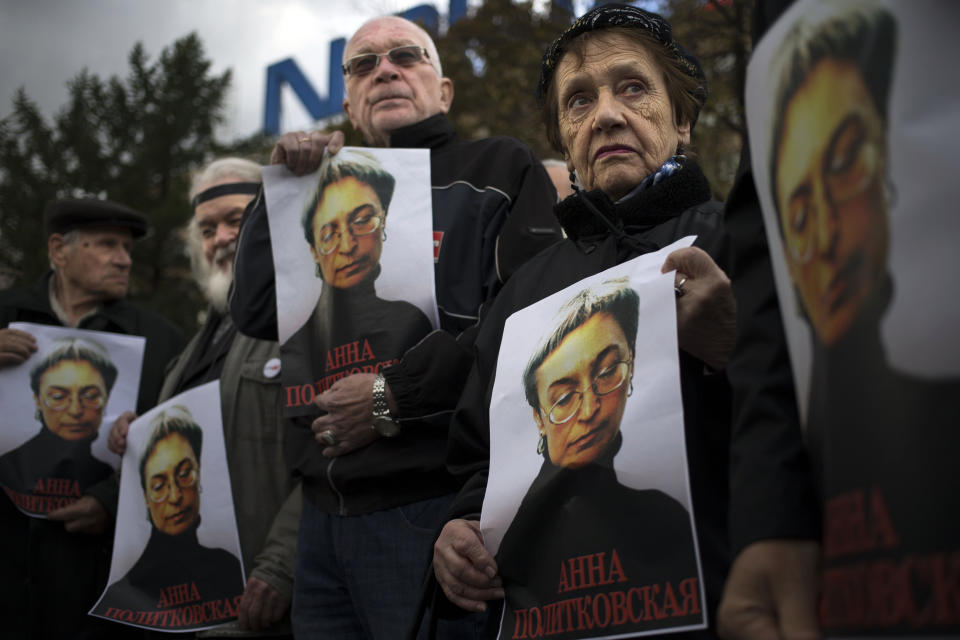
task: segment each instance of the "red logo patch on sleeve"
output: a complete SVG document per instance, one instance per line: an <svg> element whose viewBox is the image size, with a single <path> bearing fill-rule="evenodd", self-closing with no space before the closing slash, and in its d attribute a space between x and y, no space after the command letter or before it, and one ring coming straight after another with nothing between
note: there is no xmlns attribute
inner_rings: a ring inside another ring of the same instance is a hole
<svg viewBox="0 0 960 640"><path fill-rule="evenodd" d="M437 263L439 258L439 255L444 234L444 231L433 231L433 246L434 262Z"/></svg>

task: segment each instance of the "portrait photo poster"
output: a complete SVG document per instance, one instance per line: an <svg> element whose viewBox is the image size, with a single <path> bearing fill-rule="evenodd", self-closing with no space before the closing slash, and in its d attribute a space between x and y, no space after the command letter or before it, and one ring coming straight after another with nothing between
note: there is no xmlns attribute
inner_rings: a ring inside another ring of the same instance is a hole
<svg viewBox="0 0 960 640"><path fill-rule="evenodd" d="M311 400L338 380L354 373L377 373L438 326L433 270L434 255L429 152L423 149L375 149L345 147L334 155L326 154L317 172L297 178L283 166L263 167L264 187L275 267L278 329L281 352L285 416L302 415L314 411Z"/></svg>
<svg viewBox="0 0 960 640"><path fill-rule="evenodd" d="M115 538L107 588L90 614L134 626L173 632L197 631L235 620L245 581L223 436L219 380L182 392L131 422L121 469L121 481Z"/></svg>
<svg viewBox="0 0 960 640"><path fill-rule="evenodd" d="M29 333L37 340L37 351L19 366L0 367L0 485L19 510L35 518L75 502L88 487L109 477L120 464L120 458L106 449L110 426L121 413L136 408L146 339L141 337L20 322L14 322L7 327ZM37 375L37 394L33 390L30 379Z"/></svg>
<svg viewBox="0 0 960 640"><path fill-rule="evenodd" d="M801 293L795 288L784 247L780 214L774 200L775 126L784 121L786 107L770 97L774 87L780 85L792 51L789 43L815 36L820 26L853 14L885 13L892 20L894 45L889 59L881 59L867 51L857 65L867 74L884 79L886 92L878 97L886 122L881 122L875 162L882 199L876 216L863 223L883 230L879 242L888 244L880 264L891 277L892 295L879 323L880 339L891 367L926 378L960 376L960 340L951 338L960 322L960 299L944 292L955 290L955 277L960 271L960 253L956 249L960 223L952 180L946 178L960 172L960 154L953 152L960 141L960 84L942 82L939 65L960 49L955 30L960 21L960 4L921 0L907 4L892 1L831 2L827 0L800 0L793 5L758 43L747 71L746 104L754 178L761 203L802 415L807 415L814 339ZM824 148L798 150L810 168L822 167ZM809 126L802 135L811 145L832 133L827 131L815 139ZM864 252L871 237L852 238ZM824 295L855 297L856 293L826 291ZM874 286L851 278L850 288ZM786 37L793 30L801 36Z"/></svg>
<svg viewBox="0 0 960 640"><path fill-rule="evenodd" d="M960 474L956 473L960 443L960 341L955 337L960 318L956 281L960 268L960 220L953 177L960 171L960 83L943 81L944 62L960 54L960 4L933 0L833 2L806 0L795 3L759 42L748 68L746 95L753 173L762 209L804 435L815 464L823 518L823 574L819 620L826 637L865 635L876 628L903 638L925 633L958 638L960 626L955 587L940 579L960 551Z"/></svg>
<svg viewBox="0 0 960 640"><path fill-rule="evenodd" d="M687 469L675 310L674 271L663 275L659 270L669 252L692 245L692 236L578 282L510 316L505 323L490 404L490 473L480 521L485 546L496 557L506 596L499 637L613 638L705 628L707 620ZM539 410L528 401L528 383L535 385ZM636 327L632 345L628 328L632 321Z"/></svg>

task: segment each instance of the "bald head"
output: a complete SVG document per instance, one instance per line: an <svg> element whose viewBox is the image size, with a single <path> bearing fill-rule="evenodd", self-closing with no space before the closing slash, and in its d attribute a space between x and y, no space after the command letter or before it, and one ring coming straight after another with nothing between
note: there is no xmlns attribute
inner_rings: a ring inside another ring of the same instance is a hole
<svg viewBox="0 0 960 640"><path fill-rule="evenodd" d="M350 73L345 76L346 94L344 108L353 126L361 132L366 142L373 146L390 146L390 133L398 128L414 124L435 115L448 113L453 96L453 86L450 80L442 77L441 65L435 44L425 30L408 20L393 15L371 19L358 29L345 48L344 61L363 54L379 54L377 64L373 69L364 73ZM394 62L384 54L394 49L406 46L419 47L423 55Z"/></svg>
<svg viewBox="0 0 960 640"><path fill-rule="evenodd" d="M415 23L404 18L396 16L381 16L367 21L357 30L348 43L344 51L343 60L345 61L357 53L351 48L355 41L364 37L367 31L383 28L390 28L406 30L412 35L417 33L416 40L412 42L426 48L430 63L436 71L438 76L442 77L442 66L436 46L432 38L425 30Z"/></svg>

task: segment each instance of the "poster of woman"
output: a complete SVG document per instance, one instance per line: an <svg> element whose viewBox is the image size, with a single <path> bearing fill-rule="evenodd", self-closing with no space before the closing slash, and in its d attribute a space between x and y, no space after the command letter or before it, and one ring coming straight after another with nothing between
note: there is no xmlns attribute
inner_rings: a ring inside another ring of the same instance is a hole
<svg viewBox="0 0 960 640"><path fill-rule="evenodd" d="M496 559L506 596L499 637L615 638L705 627L701 574L687 474L676 327L673 274L659 273L666 254L693 241L688 239L592 276L510 316L505 326L490 409L490 475L481 518L484 543Z"/></svg>
<svg viewBox="0 0 960 640"><path fill-rule="evenodd" d="M77 501L90 486L107 479L119 464L119 458L107 450L104 425L108 425L123 412L135 409L146 339L140 337L25 323L11 323L11 328L27 331L36 337L38 350L21 365L0 369L0 453L0 484L13 503L25 514L38 517Z"/></svg>
<svg viewBox="0 0 960 640"><path fill-rule="evenodd" d="M128 448L123 461L115 543L107 589L90 614L135 626L170 631L190 631L208 628L235 618L245 583L224 446L218 380L177 395L132 422L128 434Z"/></svg>
<svg viewBox="0 0 960 640"><path fill-rule="evenodd" d="M314 414L311 401L340 378L356 373L374 373L394 362L438 324L434 291L432 217L428 151L424 150L384 149L361 149L346 147L334 155L326 155L317 172L297 179L283 167L264 168L264 185L277 279L278 325L286 415Z"/></svg>
<svg viewBox="0 0 960 640"><path fill-rule="evenodd" d="M927 625L923 612L957 594L935 577L960 550L960 477L955 471L960 442L960 342L953 337L960 318L960 302L951 293L960 262L956 247L960 226L952 177L960 168L956 150L960 93L956 83L943 83L941 64L955 52L960 6L953 3L868 1L837 3L810 0L796 3L759 43L747 73L747 110L755 181L760 198L805 435L818 472L823 497L825 570L820 618L826 632L856 636L881 625L885 633L912 633L922 628L950 636L960 630L955 609Z"/></svg>

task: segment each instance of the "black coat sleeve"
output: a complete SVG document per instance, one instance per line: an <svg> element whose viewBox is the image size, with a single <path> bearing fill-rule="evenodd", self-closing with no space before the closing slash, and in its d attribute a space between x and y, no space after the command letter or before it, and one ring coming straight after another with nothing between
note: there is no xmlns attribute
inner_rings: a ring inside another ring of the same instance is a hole
<svg viewBox="0 0 960 640"><path fill-rule="evenodd" d="M500 283L504 282L531 257L562 238L562 231L553 210L557 200L557 193L543 165L527 147L522 148L527 158L516 164L524 169L515 176L518 183L515 188L509 213L499 233L496 250L497 273Z"/></svg>
<svg viewBox="0 0 960 640"><path fill-rule="evenodd" d="M240 332L251 337L271 341L277 341L277 313L274 265L264 192L262 186L257 195L245 209L234 261L234 278L229 301L230 312L236 326Z"/></svg>
<svg viewBox="0 0 960 640"><path fill-rule="evenodd" d="M736 553L752 542L772 538L817 539L821 530L809 460L802 439L792 373L772 269L763 219L750 168L749 156L745 150L740 174L727 202L726 229L731 239L730 274L738 306L738 337L727 371L733 394L733 424L731 448L729 521L732 550Z"/></svg>
<svg viewBox="0 0 960 640"><path fill-rule="evenodd" d="M491 298L516 270L538 253L561 239L562 231L552 209L558 196L542 164L528 147L513 141L490 149L504 149L504 157L500 158L496 171L512 171L509 175L494 175L491 182L505 185L510 197L510 206L497 234L495 247L496 281L489 275ZM466 328L456 337L436 331L408 351L399 364L384 370L383 374L400 409L399 419L453 411L462 394L473 359L473 350L478 328L476 324ZM482 306L487 309L492 303L489 298Z"/></svg>

